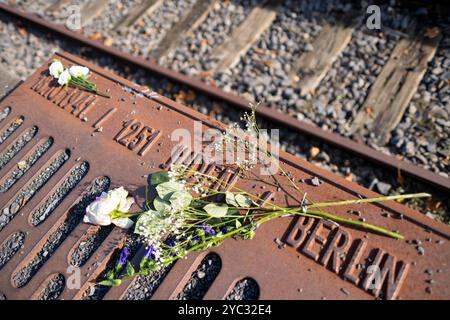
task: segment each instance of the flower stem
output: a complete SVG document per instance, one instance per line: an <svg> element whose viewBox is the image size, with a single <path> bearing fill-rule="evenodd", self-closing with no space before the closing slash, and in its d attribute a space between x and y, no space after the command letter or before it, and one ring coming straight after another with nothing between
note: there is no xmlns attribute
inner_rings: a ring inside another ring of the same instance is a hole
<svg viewBox="0 0 450 320"><path fill-rule="evenodd" d="M312 214L324 218L334 221L350 225L359 227L377 232L391 237L397 239L404 239L403 236L395 232L390 231L384 228L380 227L367 223L344 218L338 216L321 211L308 211ZM294 211L292 212L298 215L305 215L302 211Z"/></svg>
<svg viewBox="0 0 450 320"><path fill-rule="evenodd" d="M412 198L430 197L431 195L427 193L418 193L414 194L409 194L401 195L387 196L371 198L358 199L354 200L347 200L332 202L313 203L313 204L306 206L309 208L318 208L323 207L338 206L354 204L377 202L393 200L402 200Z"/></svg>
<svg viewBox="0 0 450 320"><path fill-rule="evenodd" d="M110 98L111 97L107 94L103 92L99 91L94 83L82 78L76 77L72 77L69 82L69 85L71 85L80 89L95 93L96 94L106 98Z"/></svg>
<svg viewBox="0 0 450 320"><path fill-rule="evenodd" d="M106 98L110 98L111 97L107 94L98 90L93 91L98 95Z"/></svg>

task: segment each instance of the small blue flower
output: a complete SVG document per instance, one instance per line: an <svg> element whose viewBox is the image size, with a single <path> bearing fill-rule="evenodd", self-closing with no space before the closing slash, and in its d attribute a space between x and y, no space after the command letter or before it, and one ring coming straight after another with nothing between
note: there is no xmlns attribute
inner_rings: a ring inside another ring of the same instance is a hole
<svg viewBox="0 0 450 320"><path fill-rule="evenodd" d="M126 247L124 247L121 252L120 255L117 265L121 267L122 267L126 264L128 257L130 254L130 252L128 248Z"/></svg>
<svg viewBox="0 0 450 320"><path fill-rule="evenodd" d="M215 231L210 226L205 223L201 224L202 228L205 232L205 236L215 235Z"/></svg>
<svg viewBox="0 0 450 320"><path fill-rule="evenodd" d="M225 227L220 228L220 230L223 235L227 233L228 231L228 226L223 226Z"/></svg>
<svg viewBox="0 0 450 320"><path fill-rule="evenodd" d="M166 244L171 247L175 246L176 242L175 240L171 239L167 240L166 239Z"/></svg>
<svg viewBox="0 0 450 320"><path fill-rule="evenodd" d="M153 245L152 245L147 248L146 249L144 257L144 259L149 260L153 258L154 258L154 249Z"/></svg>

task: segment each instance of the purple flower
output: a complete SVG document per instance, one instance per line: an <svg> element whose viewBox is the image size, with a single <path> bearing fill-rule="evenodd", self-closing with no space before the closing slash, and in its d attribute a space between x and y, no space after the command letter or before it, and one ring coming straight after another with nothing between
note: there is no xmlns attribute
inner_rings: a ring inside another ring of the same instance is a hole
<svg viewBox="0 0 450 320"><path fill-rule="evenodd" d="M147 249L146 247L145 256L144 254L144 259L149 260L153 258L154 258L154 249L153 245L150 245Z"/></svg>
<svg viewBox="0 0 450 320"><path fill-rule="evenodd" d="M215 231L208 225L205 223L201 224L202 228L205 232L205 234L206 236L215 235Z"/></svg>
<svg viewBox="0 0 450 320"><path fill-rule="evenodd" d="M126 247L124 247L121 252L120 255L117 265L118 266L122 267L126 264L128 257L130 254L130 252L128 248Z"/></svg>
<svg viewBox="0 0 450 320"><path fill-rule="evenodd" d="M175 246L176 242L175 240L171 239L170 239L166 241L166 244L171 247Z"/></svg>

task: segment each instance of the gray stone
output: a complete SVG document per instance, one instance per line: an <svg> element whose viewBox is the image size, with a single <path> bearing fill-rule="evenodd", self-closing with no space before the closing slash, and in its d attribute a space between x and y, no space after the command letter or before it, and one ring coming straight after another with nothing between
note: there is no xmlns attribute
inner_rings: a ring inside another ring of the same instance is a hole
<svg viewBox="0 0 450 320"><path fill-rule="evenodd" d="M392 187L391 185L385 182L382 182L380 181L376 183L377 190L382 194L385 195L387 195Z"/></svg>

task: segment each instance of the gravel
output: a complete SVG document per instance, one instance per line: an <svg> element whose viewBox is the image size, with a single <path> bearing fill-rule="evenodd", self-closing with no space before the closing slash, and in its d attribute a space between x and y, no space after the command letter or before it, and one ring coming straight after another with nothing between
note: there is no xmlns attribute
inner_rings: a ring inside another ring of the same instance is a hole
<svg viewBox="0 0 450 320"><path fill-rule="evenodd" d="M128 29L128 32L120 37L115 37L111 30L115 26L116 20L116 14L111 15L111 17L98 19L99 23L95 22L93 27L85 27L87 35L95 30L99 32L106 44L110 45L133 54L145 57L149 57L152 50L156 48L158 43L162 40L165 35L189 10L195 2L195 0L170 0L163 2L152 14L144 14L132 27ZM89 34L92 38L93 33Z"/></svg>
<svg viewBox="0 0 450 320"><path fill-rule="evenodd" d="M89 169L89 165L87 162L83 162L72 169L68 176L61 182L56 190L52 194L48 195L45 202L31 213L31 223L34 227L45 221L45 220L63 200L67 194L69 194L87 173Z"/></svg>
<svg viewBox="0 0 450 320"><path fill-rule="evenodd" d="M2 181L0 185L0 192L5 192L14 185L14 183L20 179L31 167L46 151L50 148L53 143L53 138L49 138L40 144L34 149L32 154L28 157L20 162L20 166L19 163Z"/></svg>
<svg viewBox="0 0 450 320"><path fill-rule="evenodd" d="M56 1L40 0L0 0L0 3L3 3L16 6L17 7L28 12L39 13L40 13L44 12L43 8L46 8L49 4L49 2L54 2Z"/></svg>
<svg viewBox="0 0 450 320"><path fill-rule="evenodd" d="M14 233L8 237L6 241L0 246L0 270L14 255L23 245L25 240L25 233L20 231Z"/></svg>
<svg viewBox="0 0 450 320"><path fill-rule="evenodd" d="M252 8L256 5L258 1L252 0L236 0L238 1L221 2L217 2L212 9L203 23L189 35L183 39L181 43L165 57L159 59L159 62L167 67L177 70L189 75L197 74L202 71L206 71L211 68L211 52L227 39L227 35L231 34L236 27L246 18Z"/></svg>
<svg viewBox="0 0 450 320"><path fill-rule="evenodd" d="M432 171L440 173L443 177L449 177L450 167L450 92L449 88L450 74L450 36L448 32L450 29L448 26L447 32L443 31L443 37L433 60L430 62L428 70L421 82L417 91L409 105L399 125L392 133L389 143L390 150L394 153L402 155L409 158L414 163Z"/></svg>
<svg viewBox="0 0 450 320"><path fill-rule="evenodd" d="M285 1L281 6L278 14L271 26L260 38L256 45L249 50L240 60L238 64L232 69L214 76L215 82L226 91L231 91L242 95L251 101L263 101L268 104L275 103L279 104L290 101L296 95L288 75L292 64L299 55L306 51L320 31L324 13L329 12L332 8L329 1L320 1L320 5L308 5L305 1L299 5L297 1Z"/></svg>
<svg viewBox="0 0 450 320"><path fill-rule="evenodd" d="M56 300L63 291L65 287L65 279L63 275L62 274L58 274L51 278L51 279L46 286L46 287L42 293L39 297L38 300Z"/></svg>
<svg viewBox="0 0 450 320"><path fill-rule="evenodd" d="M52 1L44 0L0 0L0 2L9 4L13 4L19 8L27 12L36 14L41 17L47 20L57 24L61 24L65 25L70 26L72 21L77 21L72 17L75 17L77 12L79 12L83 6L89 2L89 0L71 0L70 4L65 5L53 12L45 10L58 0L50 0Z"/></svg>
<svg viewBox="0 0 450 320"><path fill-rule="evenodd" d="M69 158L70 154L68 150L66 150L58 155L48 166L40 170L36 178L29 183L26 187L22 188L20 191L7 206L3 207L2 212L0 216L0 231L12 220L19 211L38 191L54 174Z"/></svg>
<svg viewBox="0 0 450 320"><path fill-rule="evenodd" d="M352 38L349 44L327 74L320 84L314 97L307 97L304 99L297 100L297 104L302 104L297 111L302 113L304 117L310 119L323 129L335 131L348 136L350 127L358 111L362 106L369 92L371 86L377 78L398 40L399 36L389 35L370 34L361 30L356 30L353 34ZM304 101L300 103L298 101Z"/></svg>
<svg viewBox="0 0 450 320"><path fill-rule="evenodd" d="M81 242L75 249L72 254L70 258L70 264L74 266L80 267L84 265L91 256L94 251L100 246L113 229L113 226L107 226L105 227L99 227L94 234L89 234L89 236L86 240Z"/></svg>
<svg viewBox="0 0 450 320"><path fill-rule="evenodd" d="M11 110L11 108L9 107L4 108L1 112L0 110L0 122L4 120L9 114Z"/></svg>
<svg viewBox="0 0 450 320"><path fill-rule="evenodd" d="M36 135L37 131L38 131L36 126L34 126L29 129L23 134L15 140L11 146L6 151L1 154L0 161L0 169L1 169L6 166L6 165L28 142Z"/></svg>
<svg viewBox="0 0 450 320"><path fill-rule="evenodd" d="M141 276L136 277L130 287L125 293L123 300L145 300L150 299L169 272L170 268L166 268L145 277Z"/></svg>
<svg viewBox="0 0 450 320"><path fill-rule="evenodd" d="M219 256L214 253L210 253L203 259L196 270L192 274L189 280L181 292L178 294L177 299L180 300L198 300L202 299L214 281L221 269L221 260Z"/></svg>
<svg viewBox="0 0 450 320"><path fill-rule="evenodd" d="M245 278L236 283L235 287L234 287L230 293L225 299L226 300L256 300L259 298L260 290L258 285L256 281L250 278Z"/></svg>
<svg viewBox="0 0 450 320"><path fill-rule="evenodd" d="M8 128L0 133L0 144L1 144L10 136L22 125L23 121L23 117L19 117L12 122Z"/></svg>
<svg viewBox="0 0 450 320"><path fill-rule="evenodd" d="M118 0L114 1L109 1L106 7L102 12L102 14L93 19L92 22L83 28L83 33L87 35L91 36L95 33L100 32L103 37L115 37L116 35L113 29L129 11L131 9L138 4L142 2L142 0Z"/></svg>
<svg viewBox="0 0 450 320"><path fill-rule="evenodd" d="M87 189L83 194L80 201L74 206L64 222L58 227L54 233L50 235L38 252L32 257L30 257L30 262L20 270L13 274L12 279L15 286L19 288L25 285L48 259L51 255L75 228L82 220L86 208L95 198L108 189L110 182L108 178L104 177L95 180Z"/></svg>
<svg viewBox="0 0 450 320"><path fill-rule="evenodd" d="M263 34L257 45L248 52L232 70L216 75L215 80L221 87L244 96L251 101L261 101L268 104L275 104L278 108L299 119L316 124L324 129L336 131L342 134L348 134L348 127L357 111L362 104L370 86L387 60L399 37L397 34L382 36L376 33L369 33L364 26L359 26L355 31L349 45L340 56L319 86L314 96L308 95L302 96L292 83L288 75L295 60L302 54L312 49L312 42L319 33L325 20L329 23L335 23L335 12L346 11L346 4L338 2L319 1L315 5L293 2L284 2L277 18L267 32ZM391 20L383 21L383 27ZM389 14L382 12L383 17Z"/></svg>

